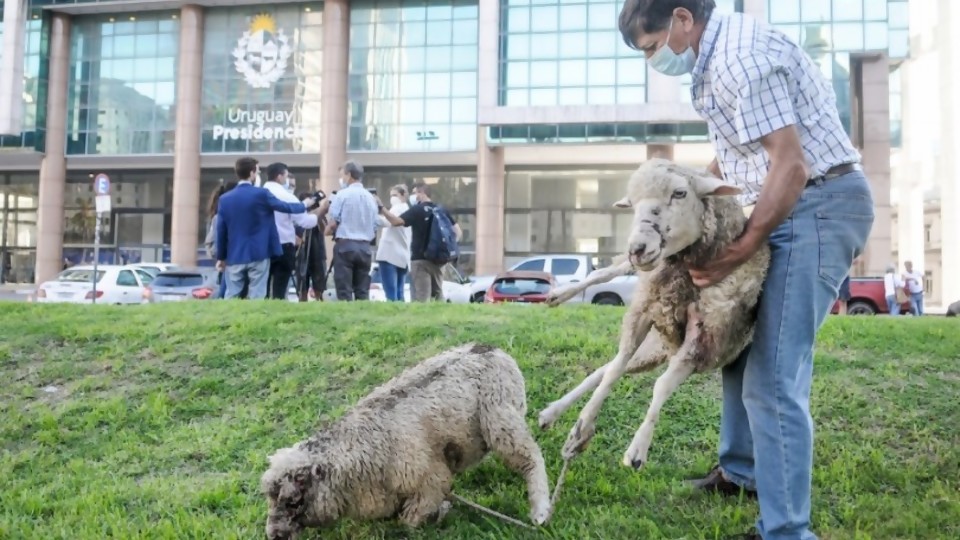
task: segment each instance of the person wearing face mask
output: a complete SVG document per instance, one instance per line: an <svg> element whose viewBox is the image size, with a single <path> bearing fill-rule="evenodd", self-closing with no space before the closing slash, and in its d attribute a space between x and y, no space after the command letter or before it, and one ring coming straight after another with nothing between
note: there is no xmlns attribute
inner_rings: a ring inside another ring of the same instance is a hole
<svg viewBox="0 0 960 540"><path fill-rule="evenodd" d="M393 228L383 215L378 216L381 227L385 228L381 234L376 257L378 264L383 288L388 301L405 301L404 292L404 286L410 263L411 227L401 227ZM395 215L401 215L409 209L407 202L407 187L402 184L390 188L390 212Z"/></svg>
<svg viewBox="0 0 960 540"><path fill-rule="evenodd" d="M315 229L318 224L318 216L316 211L298 214L292 214L274 211L274 219L282 253L271 259L268 283L268 297L272 299L281 300L286 298L290 280L295 269L296 263L296 227L306 230ZM291 185L291 179L287 166L283 163L273 163L267 167L267 180L262 187L279 200L289 203L299 203L299 199L290 191Z"/></svg>
<svg viewBox="0 0 960 540"><path fill-rule="evenodd" d="M376 237L377 230L380 226L378 219L378 204L376 199L363 185L363 167L354 161L347 161L341 168L340 189L331 200L326 234L334 236L333 261L333 269L338 301L369 300L370 278L373 256L371 244Z"/></svg>
<svg viewBox="0 0 960 540"><path fill-rule="evenodd" d="M754 340L735 363L724 369L718 467L693 483L696 488L737 496L743 490L759 499L760 514L756 530L740 538L809 540L817 538L810 528L813 451L813 425L809 408L814 340L855 257L863 251L875 218L871 189L861 167L860 156L842 126L833 89L811 58L781 31L743 14L715 13L715 0L625 0L617 23L626 45L643 53L650 68L669 76L692 75L691 96L694 108L707 124L717 154L708 171L741 188L740 203L753 206L743 232L726 248L701 267L688 270L696 287L710 287L722 281L766 243L772 248L771 260L759 305Z"/></svg>
<svg viewBox="0 0 960 540"><path fill-rule="evenodd" d="M246 287L248 299L264 299L266 295L271 259L283 255L273 212L300 214L317 202L311 197L304 202L285 202L266 189L253 186L255 177L259 175L259 165L256 159L244 156L236 161L235 166L238 182L235 188L221 196L217 204L216 240L215 245L218 270L224 273L227 283L225 299L238 298Z"/></svg>

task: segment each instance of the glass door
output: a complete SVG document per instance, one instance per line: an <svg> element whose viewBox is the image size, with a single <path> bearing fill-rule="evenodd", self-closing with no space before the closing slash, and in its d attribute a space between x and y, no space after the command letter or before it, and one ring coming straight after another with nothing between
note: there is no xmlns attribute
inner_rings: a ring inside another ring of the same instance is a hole
<svg viewBox="0 0 960 540"><path fill-rule="evenodd" d="M119 209L113 212L112 221L114 234L115 256L115 264L129 264L145 262L169 262L170 214L163 210L147 210Z"/></svg>

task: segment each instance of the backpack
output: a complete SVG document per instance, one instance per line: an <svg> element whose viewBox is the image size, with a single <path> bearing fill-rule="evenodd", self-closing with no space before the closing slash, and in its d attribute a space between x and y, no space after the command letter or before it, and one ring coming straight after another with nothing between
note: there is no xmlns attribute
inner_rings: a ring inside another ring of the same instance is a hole
<svg viewBox="0 0 960 540"><path fill-rule="evenodd" d="M459 258L460 250L457 242L453 224L448 214L441 206L426 207L427 213L432 214L428 239L424 251L424 259L439 265L455 262Z"/></svg>

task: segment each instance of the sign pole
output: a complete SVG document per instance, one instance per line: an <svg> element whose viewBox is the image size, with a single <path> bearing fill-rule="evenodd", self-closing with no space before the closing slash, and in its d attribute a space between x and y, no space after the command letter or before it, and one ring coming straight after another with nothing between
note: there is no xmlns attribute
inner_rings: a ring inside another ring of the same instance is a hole
<svg viewBox="0 0 960 540"><path fill-rule="evenodd" d="M93 282L92 303L95 304L97 297L97 282L101 228L103 214L111 211L111 199L110 192L111 184L108 176L104 173L98 173L94 179L95 205L95 234L94 245Z"/></svg>

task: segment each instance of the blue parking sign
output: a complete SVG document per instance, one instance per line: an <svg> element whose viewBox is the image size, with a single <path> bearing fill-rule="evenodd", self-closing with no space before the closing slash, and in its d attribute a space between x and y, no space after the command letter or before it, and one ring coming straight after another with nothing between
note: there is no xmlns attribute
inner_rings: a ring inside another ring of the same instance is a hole
<svg viewBox="0 0 960 540"><path fill-rule="evenodd" d="M110 192L110 181L108 175L101 173L96 176L94 182L94 187L96 195L108 195Z"/></svg>

